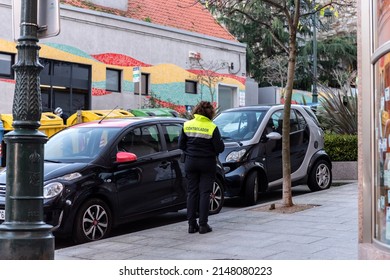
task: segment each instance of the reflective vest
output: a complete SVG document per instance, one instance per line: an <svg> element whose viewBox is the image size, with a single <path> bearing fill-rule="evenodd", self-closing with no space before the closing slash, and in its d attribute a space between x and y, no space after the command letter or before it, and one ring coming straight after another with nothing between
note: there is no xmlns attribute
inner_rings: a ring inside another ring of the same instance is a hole
<svg viewBox="0 0 390 280"><path fill-rule="evenodd" d="M211 120L204 116L196 114L194 114L194 119L191 120L184 123L184 132L187 136L188 137L192 137L206 139L211 139L216 126Z"/></svg>

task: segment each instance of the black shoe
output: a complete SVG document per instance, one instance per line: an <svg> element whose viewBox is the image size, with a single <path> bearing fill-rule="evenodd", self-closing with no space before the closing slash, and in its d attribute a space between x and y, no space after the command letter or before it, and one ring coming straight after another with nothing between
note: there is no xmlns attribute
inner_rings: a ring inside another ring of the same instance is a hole
<svg viewBox="0 0 390 280"><path fill-rule="evenodd" d="M188 232L188 233L193 234L191 233L195 233L199 231L199 225L197 224L193 225L189 225Z"/></svg>
<svg viewBox="0 0 390 280"><path fill-rule="evenodd" d="M199 226L199 232L200 234L204 234L212 231L212 228L207 224L203 226Z"/></svg>

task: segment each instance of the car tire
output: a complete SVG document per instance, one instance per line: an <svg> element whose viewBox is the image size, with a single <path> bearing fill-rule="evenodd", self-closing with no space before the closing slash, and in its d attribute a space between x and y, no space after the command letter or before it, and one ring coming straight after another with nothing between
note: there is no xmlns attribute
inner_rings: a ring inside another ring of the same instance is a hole
<svg viewBox="0 0 390 280"><path fill-rule="evenodd" d="M249 206L255 205L258 199L259 185L258 172L254 171L250 173L249 173L246 180L245 187L245 192L244 197L245 203L248 207Z"/></svg>
<svg viewBox="0 0 390 280"><path fill-rule="evenodd" d="M221 210L223 206L224 202L224 190L222 182L217 178L216 179L213 185L213 189L210 195L210 202L209 215L211 215L218 214Z"/></svg>
<svg viewBox="0 0 390 280"><path fill-rule="evenodd" d="M320 160L315 163L309 175L308 182L308 186L311 191L317 191L324 190L330 188L332 181L332 176L330 164L326 161L324 160Z"/></svg>
<svg viewBox="0 0 390 280"><path fill-rule="evenodd" d="M111 211L107 204L103 200L94 198L87 201L82 205L77 214L75 218L74 231L74 241L77 243L84 243L101 239L106 238L110 233L112 225L112 218Z"/></svg>

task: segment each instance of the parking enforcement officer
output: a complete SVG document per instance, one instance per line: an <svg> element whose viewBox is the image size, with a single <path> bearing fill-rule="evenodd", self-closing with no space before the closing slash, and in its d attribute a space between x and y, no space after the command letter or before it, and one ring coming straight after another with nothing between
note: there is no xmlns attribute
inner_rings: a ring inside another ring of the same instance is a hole
<svg viewBox="0 0 390 280"><path fill-rule="evenodd" d="M208 219L210 198L210 194L212 190L216 174L216 163L218 154L224 151L224 144L217 126L211 121L215 115L215 109L211 103L207 101L202 101L193 108L193 119L185 122L179 140L179 147L183 152L185 159L185 171L188 182L187 199L187 216L189 225L188 232L193 233L198 232L202 234L213 231L208 224ZM196 217L197 211L199 214L199 225L197 222Z"/></svg>

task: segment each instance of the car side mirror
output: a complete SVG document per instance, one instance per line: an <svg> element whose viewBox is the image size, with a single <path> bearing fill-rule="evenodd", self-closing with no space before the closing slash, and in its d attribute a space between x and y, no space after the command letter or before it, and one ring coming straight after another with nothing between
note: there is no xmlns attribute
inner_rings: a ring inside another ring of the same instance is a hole
<svg viewBox="0 0 390 280"><path fill-rule="evenodd" d="M282 136L280 133L276 132L272 132L268 134L267 133L266 137L271 140L279 140L283 137Z"/></svg>
<svg viewBox="0 0 390 280"><path fill-rule="evenodd" d="M137 156L133 153L125 152L118 152L116 155L116 162L119 163L129 162L133 162L137 160Z"/></svg>

